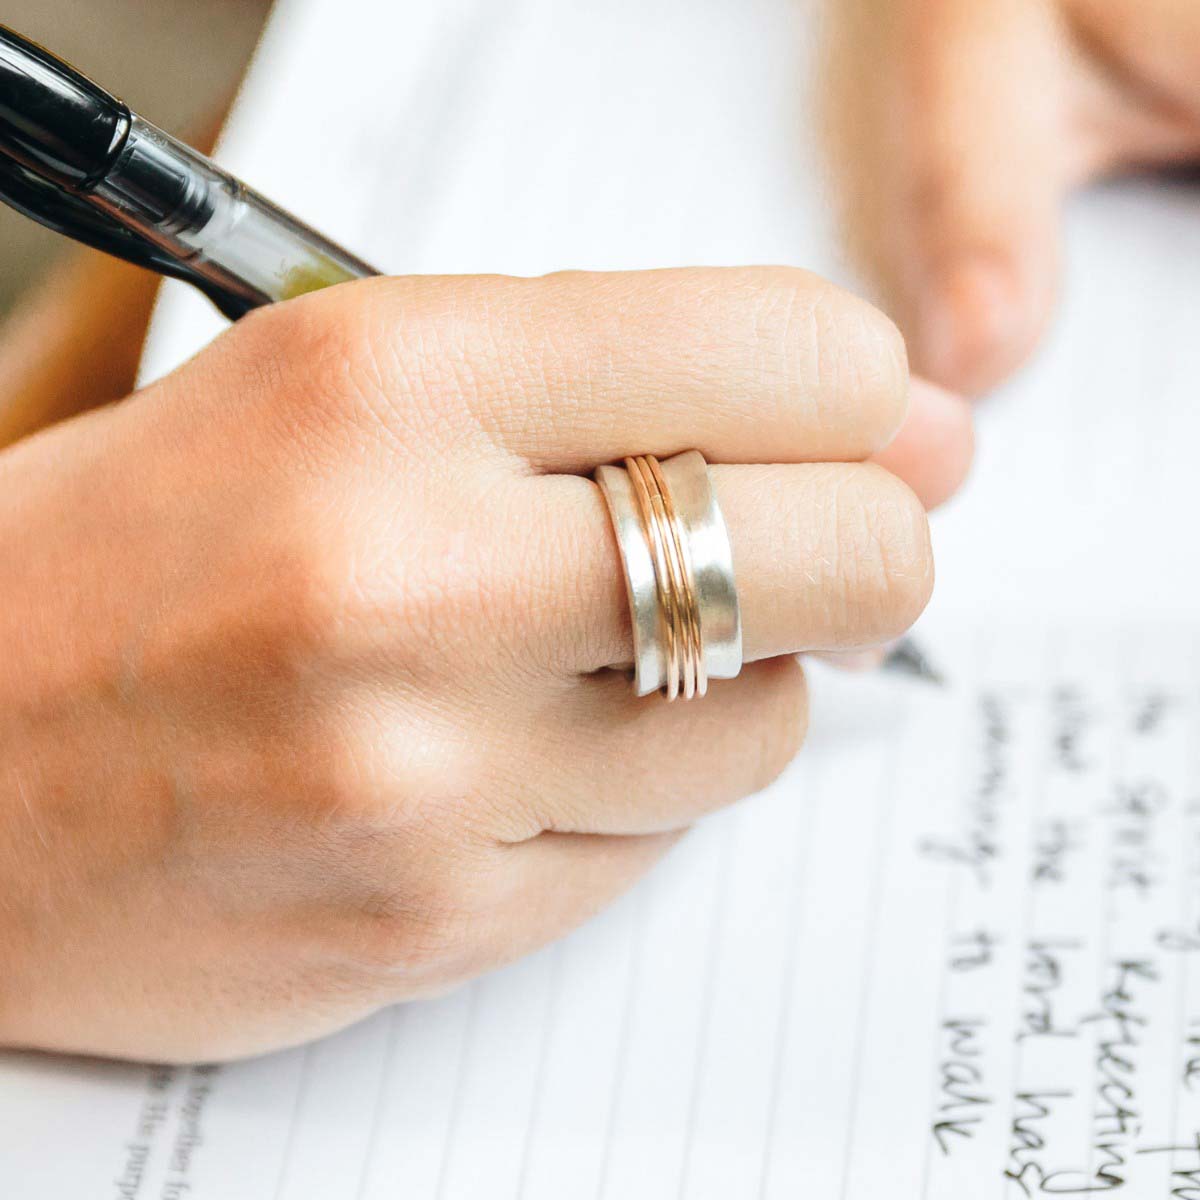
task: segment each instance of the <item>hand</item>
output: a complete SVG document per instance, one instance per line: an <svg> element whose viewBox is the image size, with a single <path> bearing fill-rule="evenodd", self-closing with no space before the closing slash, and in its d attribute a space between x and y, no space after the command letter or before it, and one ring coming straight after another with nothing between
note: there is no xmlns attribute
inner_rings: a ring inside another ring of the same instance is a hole
<svg viewBox="0 0 1200 1200"><path fill-rule="evenodd" d="M441 990L557 937L621 892L698 816L766 785L794 754L806 722L804 679L792 651L872 644L899 634L925 606L933 576L924 510L908 486L864 458L888 443L905 413L908 368L896 330L869 306L799 271L733 270L512 279L377 280L340 288L250 316L177 374L126 401L47 431L0 455L0 1034L5 1044L166 1060L231 1057L297 1042L340 1027L386 1003ZM623 675L603 669L632 655L618 553L591 467L629 452L672 453L692 446L719 464L713 471L735 549L749 662L742 676L690 705L635 699ZM931 495L948 492L966 470L970 436L961 405L926 388L916 424L890 454ZM939 462L917 460L922 442L940 445Z"/></svg>
<svg viewBox="0 0 1200 1200"><path fill-rule="evenodd" d="M914 366L945 385L975 394L1001 381L1027 358L1044 331L1054 302L1059 266L1060 211L1065 194L1076 185L1111 173L1180 163L1200 157L1200 5L1193 0L829 0L832 33L825 84L831 155L843 189L849 238L911 340Z"/></svg>

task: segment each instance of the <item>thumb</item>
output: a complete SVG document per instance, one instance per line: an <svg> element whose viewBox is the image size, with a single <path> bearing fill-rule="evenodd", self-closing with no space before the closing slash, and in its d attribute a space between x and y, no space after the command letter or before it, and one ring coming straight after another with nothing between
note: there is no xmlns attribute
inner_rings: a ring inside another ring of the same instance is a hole
<svg viewBox="0 0 1200 1200"><path fill-rule="evenodd" d="M906 197L908 236L900 236L897 281L914 348L914 366L943 384L971 394L995 385L1025 361L1048 323L1058 276L1061 202L1066 189L1062 89L1066 41L1046 0L1003 0L999 3L958 0L916 0L900 33L912 44L900 54L905 66L899 147L910 163L911 180Z"/></svg>
<svg viewBox="0 0 1200 1200"><path fill-rule="evenodd" d="M835 107L828 120L851 244L882 288L909 340L914 369L953 390L974 395L994 385L1026 359L1048 320L1057 278L1059 214L1065 188L1063 100L1067 39L1049 0L847 0L835 12L826 104Z"/></svg>

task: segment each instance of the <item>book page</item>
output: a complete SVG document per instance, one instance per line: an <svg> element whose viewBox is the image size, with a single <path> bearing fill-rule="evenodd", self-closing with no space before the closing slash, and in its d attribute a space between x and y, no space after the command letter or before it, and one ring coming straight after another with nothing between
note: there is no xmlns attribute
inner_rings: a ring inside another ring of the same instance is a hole
<svg viewBox="0 0 1200 1200"><path fill-rule="evenodd" d="M846 678L814 666L811 744L771 790L701 824L665 863L616 906L562 942L435 1002L399 1006L310 1047L234 1065L167 1068L0 1054L0 1193L154 1200L646 1197L986 1198L1117 1191L1136 1197L1200 1195L1200 595L1187 515L1196 507L1200 203L1190 191L1143 184L1093 193L1071 211L1062 316L1039 362L980 410L979 467L964 495L935 520L939 591L919 635L949 681L942 690L886 678ZM231 168L388 271L513 271L776 261L844 278L808 124L804 82L814 39L808 6L784 0L447 1L435 4L283 0L221 154ZM222 328L197 297L170 286L155 328L146 375L168 370ZM332 101L311 77L353 62L360 91ZM307 139L320 141L335 168L313 181Z"/></svg>

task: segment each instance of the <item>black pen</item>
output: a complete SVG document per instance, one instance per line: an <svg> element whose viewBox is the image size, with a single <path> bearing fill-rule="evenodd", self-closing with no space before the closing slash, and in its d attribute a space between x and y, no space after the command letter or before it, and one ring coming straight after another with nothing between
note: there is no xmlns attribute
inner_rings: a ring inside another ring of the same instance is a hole
<svg viewBox="0 0 1200 1200"><path fill-rule="evenodd" d="M195 151L130 111L125 104L41 47L0 25L0 199L55 231L152 270L193 283L233 320L254 308L378 272L259 195Z"/></svg>

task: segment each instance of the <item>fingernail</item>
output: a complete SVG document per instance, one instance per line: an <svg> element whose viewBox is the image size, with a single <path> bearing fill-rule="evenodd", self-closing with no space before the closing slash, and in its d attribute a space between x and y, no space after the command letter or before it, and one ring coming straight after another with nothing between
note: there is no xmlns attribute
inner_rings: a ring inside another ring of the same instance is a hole
<svg viewBox="0 0 1200 1200"><path fill-rule="evenodd" d="M993 385L1022 358L1027 348L1028 324L1011 270L990 257L972 257L958 262L935 278L923 293L919 307L915 368L951 389L977 394Z"/></svg>
<svg viewBox="0 0 1200 1200"><path fill-rule="evenodd" d="M841 652L819 652L811 656L838 668L855 673L862 673L878 670L886 659L891 647L882 646Z"/></svg>

